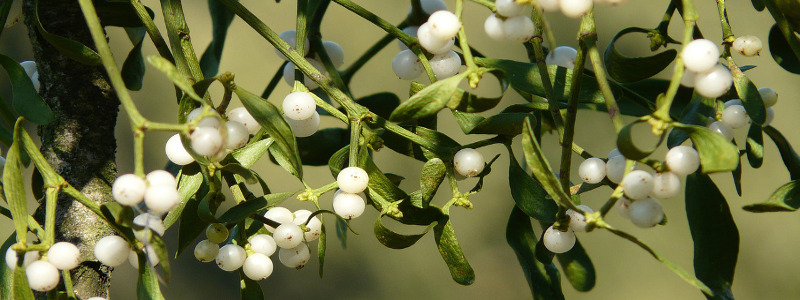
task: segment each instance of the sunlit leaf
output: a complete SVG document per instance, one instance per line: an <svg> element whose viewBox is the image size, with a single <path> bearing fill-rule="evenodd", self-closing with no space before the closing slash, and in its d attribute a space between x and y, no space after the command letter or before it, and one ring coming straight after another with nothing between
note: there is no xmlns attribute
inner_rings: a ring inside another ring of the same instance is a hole
<svg viewBox="0 0 800 300"><path fill-rule="evenodd" d="M463 73L443 80L438 81L423 89L404 102L391 113L390 120L395 121L405 121L423 118L435 115L446 106L457 89L458 84L465 78L467 73Z"/></svg>
<svg viewBox="0 0 800 300"><path fill-rule="evenodd" d="M765 202L747 205L742 208L745 210L751 212L789 212L797 210L800 206L800 181L794 180L778 188Z"/></svg>
<svg viewBox="0 0 800 300"><path fill-rule="evenodd" d="M722 136L702 126L674 123L673 126L684 131L688 132L689 136L698 152L700 157L701 169L703 173L709 173L729 171L735 170L739 162L739 152L736 146Z"/></svg>
<svg viewBox="0 0 800 300"><path fill-rule="evenodd" d="M440 254L449 268L452 277L454 281L462 285L470 285L474 283L475 277L474 271L465 257L460 245L456 238L455 232L448 218L443 220L434 227L435 240Z"/></svg>
<svg viewBox="0 0 800 300"><path fill-rule="evenodd" d="M746 140L746 151L748 160L750 165L754 168L758 168L762 165L764 157L763 144L763 134L761 126L757 124L751 124Z"/></svg>
<svg viewBox="0 0 800 300"><path fill-rule="evenodd" d="M748 115L755 124L763 124L766 119L766 109L760 94L757 88L743 73L738 70L732 70L733 80L733 84L739 97L742 101Z"/></svg>
<svg viewBox="0 0 800 300"><path fill-rule="evenodd" d="M559 270L552 263L545 265L538 261L535 257L535 246L537 243L537 238L533 231L529 217L516 206L511 213L506 229L506 239L508 243L514 251L523 271L528 283L534 299L541 300L560 299L564 299L561 287Z"/></svg>

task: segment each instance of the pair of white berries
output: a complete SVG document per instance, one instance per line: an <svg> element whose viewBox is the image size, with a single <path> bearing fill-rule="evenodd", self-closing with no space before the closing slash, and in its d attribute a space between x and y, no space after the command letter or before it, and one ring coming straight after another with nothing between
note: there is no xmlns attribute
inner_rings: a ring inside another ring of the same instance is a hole
<svg viewBox="0 0 800 300"><path fill-rule="evenodd" d="M721 116L720 121L715 121L709 124L708 128L714 132L720 134L727 140L732 140L734 137L734 130L747 126L751 121L741 99L732 99L724 103L724 108ZM766 87L757 89L766 107L766 118L762 126L769 126L774 119L775 115L775 111L773 107L777 102L777 93L771 88Z"/></svg>
<svg viewBox="0 0 800 300"><path fill-rule="evenodd" d="M43 292L49 291L55 288L58 284L60 280L60 274L58 270L71 270L77 267L81 263L80 252L78 248L73 244L68 242L57 242L48 248L46 260L40 260L40 254L36 251L27 251L23 257L23 263L30 288L36 291ZM17 252L9 247L5 254L5 262L9 269L14 270L18 263L18 259Z"/></svg>
<svg viewBox="0 0 800 300"><path fill-rule="evenodd" d="M572 18L579 18L590 11L593 6L593 2L604 2L614 4L618 4L625 1L623 0L603 0L605 1L591 0L539 0L538 3L544 12L553 12L559 10L566 16ZM506 0L512 2L514 0Z"/></svg>
<svg viewBox="0 0 800 300"><path fill-rule="evenodd" d="M330 60L335 68L339 68L344 62L344 52L342 47L338 44L332 41L323 41L322 45ZM293 62L289 62L284 66L283 73L283 77L286 83L290 86L294 86L295 76L295 66ZM294 50L296 46L296 30L287 30L278 35ZM327 72L318 54L307 60L312 66L324 75L328 73ZM305 77L303 81L304 85L311 90L315 89L319 86L314 81L307 77ZM309 55L310 43L306 38L303 56ZM275 48L275 52L281 59L288 61L286 57Z"/></svg>
<svg viewBox="0 0 800 300"><path fill-rule="evenodd" d="M709 40L705 39L696 39L685 45L681 53L687 71L682 80L683 85L689 87L693 87L698 94L708 98L716 98L721 96L729 90L732 84L732 76L729 70L718 63L720 52L716 44Z"/></svg>
<svg viewBox="0 0 800 300"><path fill-rule="evenodd" d="M320 124L320 116L316 109L317 107L314 99L308 92L292 92L285 97L282 103L283 112L287 121L292 128L293 133L297 137L307 137L312 135L317 132Z"/></svg>
<svg viewBox="0 0 800 300"><path fill-rule="evenodd" d="M369 182L369 177L366 171L358 167L348 167L341 170L337 176L337 184L339 188L334 194L332 206L335 213L341 217L350 220L358 217L364 212L366 204L363 198L360 194L366 190Z"/></svg>
<svg viewBox="0 0 800 300"><path fill-rule="evenodd" d="M529 16L525 15L531 5L523 4L518 4L513 0L499 0L495 2L496 13L489 16L484 23L484 31L491 39L499 41L508 40L519 42L527 42L535 35L535 25Z"/></svg>
<svg viewBox="0 0 800 300"><path fill-rule="evenodd" d="M424 67L421 61L413 51L407 49L400 52L392 59L392 69L398 78L405 80L413 80L419 77L424 71ZM444 53L435 55L429 59L429 63L434 74L437 79L441 80L458 74L462 63L461 58L455 51L449 50Z"/></svg>
<svg viewBox="0 0 800 300"><path fill-rule="evenodd" d="M190 134L191 149L199 155L221 160L230 152L247 144L250 134L254 134L262 127L243 106L231 110L227 113L228 119L227 123L218 116L205 117L197 123L198 127ZM175 134L166 142L165 151L169 160L178 165L186 165L192 163L194 159L184 146L179 134ZM202 113L203 108L196 108L187 115L187 122L194 120Z"/></svg>
<svg viewBox="0 0 800 300"><path fill-rule="evenodd" d="M24 61L20 63L26 74L30 79L37 93L38 91L39 93L40 87L39 75L35 61Z"/></svg>
<svg viewBox="0 0 800 300"><path fill-rule="evenodd" d="M576 242L576 237L574 232L585 232L587 224L584 214L574 210L570 209L566 213L569 218L569 227L566 231L562 231L552 226L548 227L543 236L543 243L548 250L554 253L563 253L568 251L573 248ZM587 214L594 212L588 205L578 205L577 207Z"/></svg>
<svg viewBox="0 0 800 300"><path fill-rule="evenodd" d="M125 174L117 178L112 185L112 197L119 203L126 206L138 206L143 200L149 211L157 215L161 215L166 213L175 208L180 200L176 185L177 185L175 177L167 171L161 170L156 170L147 174L144 179L134 174Z"/></svg>

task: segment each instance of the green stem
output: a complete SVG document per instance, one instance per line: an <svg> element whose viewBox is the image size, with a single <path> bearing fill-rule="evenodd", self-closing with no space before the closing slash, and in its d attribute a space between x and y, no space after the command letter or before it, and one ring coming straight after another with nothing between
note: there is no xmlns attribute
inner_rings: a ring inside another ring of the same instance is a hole
<svg viewBox="0 0 800 300"><path fill-rule="evenodd" d="M388 121L378 116L374 116L374 117L370 122L377 126L383 128L388 131L398 135L428 150L435 152L441 152L441 147L429 140L425 139L414 133L408 130L397 124Z"/></svg>
<svg viewBox="0 0 800 300"><path fill-rule="evenodd" d="M458 38L458 42L461 50L464 57L465 64L467 67L470 88L471 87L476 89L481 78L481 73L473 71L479 69L475 62L470 48L467 39L464 26L462 21L462 25L457 34ZM459 20L459 22L462 18L464 0L458 0L456 6L455 13Z"/></svg>
<svg viewBox="0 0 800 300"><path fill-rule="evenodd" d="M534 36L531 40L532 45L530 47L526 42L526 48L534 51L534 57L542 79L542 83L548 100L550 114L554 121L555 125L560 137L563 137L563 132L564 122L559 110L557 95L555 95L545 60L544 51L542 45L542 36L544 25L544 17L542 12L538 9L534 9L531 16L536 28Z"/></svg>
<svg viewBox="0 0 800 300"><path fill-rule="evenodd" d="M59 188L51 186L46 188L45 193L45 241L51 245L54 243L55 232L56 214L56 203L58 198Z"/></svg>
<svg viewBox="0 0 800 300"><path fill-rule="evenodd" d="M354 167L358 166L359 148L359 142L361 135L362 123L362 119L352 119L350 123L350 139L349 162L349 166Z"/></svg>
<svg viewBox="0 0 800 300"><path fill-rule="evenodd" d="M731 54L730 50L733 42L735 40L735 36L732 31L728 18L726 9L725 0L717 0L717 5L720 22L722 30L723 50L722 57L729 57Z"/></svg>
<svg viewBox="0 0 800 300"><path fill-rule="evenodd" d="M320 98L314 93L309 93L314 99L317 106L321 108L327 112L332 116L338 119L346 124L350 121L349 120L346 115L337 109L327 102Z"/></svg>
<svg viewBox="0 0 800 300"><path fill-rule="evenodd" d="M181 0L161 0L161 4L164 18L169 40L174 53L176 66L181 73L187 76L191 76L196 82L204 78L190 38L190 32L184 14L182 7Z"/></svg>
<svg viewBox="0 0 800 300"><path fill-rule="evenodd" d="M420 45L416 44L411 46L411 50L415 53L422 64L431 83L438 81L428 59L425 53L422 49Z"/></svg>
<svg viewBox="0 0 800 300"><path fill-rule="evenodd" d="M611 89L606 73L605 67L595 41L591 41L589 44L589 56L593 67L595 71L595 77L601 92L603 95L608 113L611 119L616 132L621 131L624 125L620 111L614 95Z"/></svg>
<svg viewBox="0 0 800 300"><path fill-rule="evenodd" d="M417 38L405 33L400 29L366 9L356 4L349 0L333 0L334 2L353 12L387 32L391 34L404 43L404 44L409 45L413 44L417 42Z"/></svg>
<svg viewBox="0 0 800 300"><path fill-rule="evenodd" d="M138 17L141 21L145 28L156 49L161 56L167 59L174 64L175 62L169 47L144 6L137 0L130 0L130 3L135 10Z"/></svg>
<svg viewBox="0 0 800 300"><path fill-rule="evenodd" d="M482 140L468 144L465 145L461 148L470 148L475 149L479 148L496 144L504 144L508 142L510 140L506 137L502 136L500 136L499 135L494 137Z"/></svg>
<svg viewBox="0 0 800 300"><path fill-rule="evenodd" d="M794 31L791 25L788 20L776 6L773 0L766 0L762 2L764 2L768 10L772 16L781 32L788 43L791 49L797 58L800 59L800 40L795 36Z"/></svg>
<svg viewBox="0 0 800 300"><path fill-rule="evenodd" d="M144 168L144 139L145 135L144 131L136 129L138 130L134 130L134 174L141 177L145 177Z"/></svg>
<svg viewBox="0 0 800 300"><path fill-rule="evenodd" d="M680 83L685 71L683 60L679 54L676 59L672 77L670 81L670 84L661 102L653 115L660 120L668 121L672 120L670 116L670 111L672 103L677 94ZM682 43L684 47L693 40L693 31L697 19L697 15L694 9L692 0L683 0L683 10L682 15L684 19L684 33Z"/></svg>
<svg viewBox="0 0 800 300"><path fill-rule="evenodd" d="M305 40L308 36L307 17L307 12L308 0L297 0L296 19L296 27L295 50L298 53L305 53L305 48L310 45L305 45Z"/></svg>
<svg viewBox="0 0 800 300"><path fill-rule="evenodd" d="M492 2L487 0L471 0L471 2L473 2L483 6L490 9L490 10L494 12L496 11L495 6L496 5Z"/></svg>

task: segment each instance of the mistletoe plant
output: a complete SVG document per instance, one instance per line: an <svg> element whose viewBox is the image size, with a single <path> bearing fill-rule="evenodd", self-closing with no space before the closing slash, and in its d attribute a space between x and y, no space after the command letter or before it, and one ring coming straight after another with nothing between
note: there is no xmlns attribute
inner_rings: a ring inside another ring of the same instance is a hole
<svg viewBox="0 0 800 300"><path fill-rule="evenodd" d="M576 290L589 291L595 284L595 271L587 252L573 233L605 230L637 245L709 298L730 299L740 237L725 199L707 173L731 172L741 196L742 155L754 169L763 163L763 132L777 145L792 179L764 202L743 207L751 212L796 211L800 158L772 123L778 96L772 88L756 86L744 72L754 67L738 64L731 52L753 57L763 49L759 37L734 35L727 18L725 0L716 0L723 34L719 39L703 38L693 0L665 0L666 12L655 28L628 27L615 35L602 54L598 47L593 6L626 2L621 0L472 0L486 15L484 34L495 40L522 44L531 62L487 58L478 51L482 46L469 43L462 21L466 0L456 0L453 12L441 0L412 0L407 18L395 25L350 0L297 0L295 29L278 34L237 0L209 0L214 39L198 60L180 0L161 0L167 39L155 25L153 12L138 1L76 1L92 41L82 42L47 31L39 17L40 3L26 0L26 22L43 41L76 64L100 67L128 117L134 138L134 173L116 176L102 201L75 187L39 148L24 125L48 126L64 113L48 99L52 68L38 69L36 62L19 62L0 54L0 63L7 72L13 89L12 105L0 101L0 141L8 148L2 180L3 214L13 220L15 232L4 245L2 298L33 299L37 291L56 298L106 297L107 289L83 290L77 268L100 262L105 273L129 260L138 270L138 298L163 299L158 283L170 280L170 256L161 237L168 228L178 226L177 257L202 234L206 237L194 247L194 257L240 276L242 298L264 298L256 281L267 279L275 271L271 256L276 253L285 267L302 269L315 255L321 277L330 232L344 243L351 223L369 206L381 213L374 223L374 236L386 247L400 249L412 246L430 232L454 282L471 285L476 277L450 221L451 208L473 208L470 198L480 196L484 180L508 180L514 203L505 233L536 299L562 299L560 270ZM218 72L228 26L237 16L264 38L284 61L260 96L237 83L232 72ZM612 208L643 229L667 223L659 200L680 195L684 178L686 211L694 244L694 274L673 263L640 240L605 221ZM322 39L321 23L330 5L339 5L387 33L346 68L342 45ZM752 0L755 10L768 9L776 23L769 34L770 55L787 71L800 74L797 1ZM389 64L399 79L410 81L407 101L389 92L356 97L349 87L354 76L375 54L396 40L401 50ZM146 61L174 83L179 111L176 123L153 122L139 112L128 90L141 90ZM577 114L580 109L606 111L617 133L617 148L604 157L590 154L574 141ZM56 221L62 214L60 195L76 202L111 228L111 234L92 240L64 241ZM419 190L407 191L398 187L403 177L383 172L371 156L382 149L423 161ZM165 169L144 173L144 137L155 130L175 133L164 146L169 162ZM576 36L579 48L557 46L544 12L559 11L581 23ZM303 188L274 191L268 186L269 177L249 169L265 155L297 179ZM502 96L484 97L472 93L488 74L497 78L503 93L519 93L528 103L510 104L492 116L480 114L501 104ZM134 45L121 68L116 65L103 26L123 26ZM451 113L465 135L490 135L465 146L436 130L438 113ZM627 57L617 50L617 39L635 33L648 35L653 56ZM510 159L509 174L492 174L491 166L500 154L487 161L481 147L503 144ZM304 165L328 165L334 180L315 188L304 180ZM553 166L542 153L541 136L555 134L562 149L560 161ZM23 170L32 164L35 171L30 184L43 212L29 216ZM581 204L581 193L603 187L612 189L607 201L598 208ZM646 125L659 142L644 149L634 141L633 127ZM383 225L384 218L426 228L418 234L400 234ZM292 211L279 205L290 199L312 202L315 210ZM450 200L440 205L431 202L443 182L450 186ZM683 20L682 36L672 38L667 29L675 15ZM738 148L733 131L749 126L744 151ZM582 182L570 182L574 152L584 159L576 170ZM341 121L347 128L319 128L321 117ZM275 95L274 90L283 78L293 89L289 95ZM143 58L145 36L154 44L159 54ZM218 211L228 189L236 205L226 211ZM475 188L460 191L458 181L478 177ZM0 20L8 20L12 1L0 3ZM216 83L225 89L221 99L214 99L207 90ZM665 142L669 150L663 159L651 154ZM670 80L651 78L669 67L673 71ZM332 204L319 200L325 193L334 193ZM622 115L637 117L630 125L623 122ZM537 235L532 225L533 219L544 229ZM229 107L235 96L244 106ZM521 134L521 149L511 142ZM280 106L273 105L268 99L283 99ZM514 152L525 155L520 164Z"/></svg>

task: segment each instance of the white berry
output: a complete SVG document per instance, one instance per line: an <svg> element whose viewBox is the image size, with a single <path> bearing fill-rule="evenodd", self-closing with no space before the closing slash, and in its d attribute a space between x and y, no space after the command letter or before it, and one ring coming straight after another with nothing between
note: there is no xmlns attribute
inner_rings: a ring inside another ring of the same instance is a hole
<svg viewBox="0 0 800 300"><path fill-rule="evenodd" d="M339 189L345 192L350 193L358 193L362 192L367 188L369 181L369 177L367 173L364 169L357 167L348 167L341 170L337 176L337 182Z"/></svg>
<svg viewBox="0 0 800 300"><path fill-rule="evenodd" d="M737 37L734 41L732 45L733 50L742 54L742 55L750 57L751 56L759 55L763 47L762 41L757 36L747 35L743 36Z"/></svg>
<svg viewBox="0 0 800 300"><path fill-rule="evenodd" d="M559 4L562 13L566 16L572 18L579 18L590 11L593 5L593 0L560 0Z"/></svg>
<svg viewBox="0 0 800 300"><path fill-rule="evenodd" d="M496 14L491 14L493 15L488 16L484 23L484 30L488 37L489 37L493 40L498 41L505 40L506 38L505 32L503 30L503 26L504 20L498 18Z"/></svg>
<svg viewBox="0 0 800 300"><path fill-rule="evenodd" d="M560 0L538 0L539 8L540 6L542 10L546 12L552 12L556 11L560 9L559 4L560 4Z"/></svg>
<svg viewBox="0 0 800 300"><path fill-rule="evenodd" d="M588 159L581 163L578 171L579 175L584 182L591 184L595 184L601 182L605 178L606 174L606 163L601 159L592 157Z"/></svg>
<svg viewBox="0 0 800 300"><path fill-rule="evenodd" d="M172 174L167 171L163 170L153 170L147 174L145 178L149 186L166 186L170 187L175 188L177 184L176 179Z"/></svg>
<svg viewBox="0 0 800 300"><path fill-rule="evenodd" d="M225 149L230 150L234 150L242 147L246 145L249 139L249 131L246 126L239 122L235 121L227 121L226 124L227 136L226 140Z"/></svg>
<svg viewBox="0 0 800 300"><path fill-rule="evenodd" d="M344 50L339 44L332 41L323 41L322 44L333 66L337 68L341 66L344 62Z"/></svg>
<svg viewBox="0 0 800 300"><path fill-rule="evenodd" d="M485 166L485 161L483 155L478 151L474 149L470 148L465 148L460 150L454 155L453 162L455 171L461 175L465 177L470 177L475 176L481 173Z"/></svg>
<svg viewBox="0 0 800 300"><path fill-rule="evenodd" d="M178 165L186 165L194 162L194 158L187 152L182 142L179 134L175 134L168 140L165 147L165 151L167 156L169 160Z"/></svg>
<svg viewBox="0 0 800 300"><path fill-rule="evenodd" d="M697 73L689 70L685 70L684 74L681 80L681 85L691 88L695 87L695 79L697 75Z"/></svg>
<svg viewBox="0 0 800 300"><path fill-rule="evenodd" d="M455 14L446 10L439 10L430 15L427 22L430 24L430 33L435 37L442 40L454 38L457 34L461 27L461 22Z"/></svg>
<svg viewBox="0 0 800 300"><path fill-rule="evenodd" d="M420 2L423 12L429 15L437 11L442 10L447 10L447 7L443 0L421 0Z"/></svg>
<svg viewBox="0 0 800 300"><path fill-rule="evenodd" d="M115 180L112 186L112 197L118 202L123 205L130 206L134 206L141 202L144 198L145 192L147 188L147 185L144 179L133 174L124 174Z"/></svg>
<svg viewBox="0 0 800 300"><path fill-rule="evenodd" d="M292 268L300 269L309 261L310 257L310 252L308 247L305 243L301 243L295 247L291 248L286 248L280 249L279 254L279 259L283 265Z"/></svg>
<svg viewBox="0 0 800 300"><path fill-rule="evenodd" d="M159 216L149 213L144 213L140 214L133 219L134 224L144 228L143 230L137 230L134 232L136 239L144 243L147 242L147 237L145 229L151 230L158 235L162 237L166 229L165 225Z"/></svg>
<svg viewBox="0 0 800 300"><path fill-rule="evenodd" d="M268 256L272 255L276 250L277 246L272 236L265 234L258 234L251 237L248 241L250 245L250 249L255 252Z"/></svg>
<svg viewBox="0 0 800 300"><path fill-rule="evenodd" d="M724 109L722 114L721 121L733 129L741 128L746 126L750 123L750 119L743 105L733 105Z"/></svg>
<svg viewBox="0 0 800 300"><path fill-rule="evenodd" d="M522 15L509 18L504 21L502 25L505 38L513 41L520 42L527 42L534 36L535 32L535 25L531 19L527 16Z"/></svg>
<svg viewBox="0 0 800 300"><path fill-rule="evenodd" d="M744 106L742 105L744 105L741 99L731 99L733 100L726 101L724 104L724 108L726 109L731 106L736 105Z"/></svg>
<svg viewBox="0 0 800 300"><path fill-rule="evenodd" d="M773 107L769 107L767 108L766 109L766 118L763 124L763 126L769 126L772 122L773 121L775 116L775 112Z"/></svg>
<svg viewBox="0 0 800 300"><path fill-rule="evenodd" d="M245 107L237 107L227 112L227 116L229 121L235 121L244 124L250 134L255 134L261 127L255 118L247 111Z"/></svg>
<svg viewBox="0 0 800 300"><path fill-rule="evenodd" d="M547 55L545 60L547 65L555 65L563 67L569 69L573 69L577 58L577 49L567 46L559 46L554 49Z"/></svg>
<svg viewBox="0 0 800 300"><path fill-rule="evenodd" d="M548 250L554 253L563 253L569 251L575 245L576 239L575 235L573 231L569 229L566 231L561 231L551 226L545 231L542 239L545 246Z"/></svg>
<svg viewBox="0 0 800 300"><path fill-rule="evenodd" d="M209 262L215 260L218 255L220 248L218 244L207 240L203 240L197 244L194 250L194 254L197 260L201 262Z"/></svg>
<svg viewBox="0 0 800 300"><path fill-rule="evenodd" d="M652 175L645 171L639 170L633 170L624 177L620 183L627 198L634 200L642 199L648 196L653 191L653 179Z"/></svg>
<svg viewBox="0 0 800 300"><path fill-rule="evenodd" d="M292 248L297 246L302 242L304 237L303 232L300 227L292 223L285 223L277 227L273 233L273 238L275 241L277 246L281 248Z"/></svg>
<svg viewBox="0 0 800 300"><path fill-rule="evenodd" d="M307 210L299 210L294 212L295 219L293 223L298 226L303 225L310 231L304 232L304 238L306 242L317 240L320 236L322 232L322 222L315 216L308 220L312 212ZM309 223L305 224L306 220Z"/></svg>
<svg viewBox="0 0 800 300"><path fill-rule="evenodd" d="M435 75L438 80L444 79L455 75L459 72L461 65L461 58L456 52L452 50L444 54L434 55L429 61L431 68Z"/></svg>
<svg viewBox="0 0 800 300"><path fill-rule="evenodd" d="M358 194L353 194L342 191L335 194L333 200L333 208L335 213L345 219L353 219L358 217L364 212L365 208L365 203L363 198Z"/></svg>
<svg viewBox="0 0 800 300"><path fill-rule="evenodd" d="M290 62L285 65L283 72L283 77L286 83L290 86L294 86L295 78L295 65ZM323 76L327 76L327 72L323 64L319 61L315 59L308 59L309 64L315 69L320 72ZM303 83L310 91L319 87L317 83L307 76L303 76Z"/></svg>
<svg viewBox="0 0 800 300"><path fill-rule="evenodd" d="M5 261L7 266L10 270L14 270L16 268L18 260L17 252L10 247L8 247L5 256ZM23 265L26 267L40 258L40 255L38 251L28 251L24 253L24 258Z"/></svg>
<svg viewBox="0 0 800 300"><path fill-rule="evenodd" d="M269 257L265 255L258 253L254 253L246 258L242 268L245 275L252 280L258 281L259 280L263 280L267 278L272 274L273 270L273 264Z"/></svg>
<svg viewBox="0 0 800 300"><path fill-rule="evenodd" d="M229 234L229 230L222 224L218 223L215 223L208 226L205 231L207 239L212 242L217 243L221 243L225 242L228 238Z"/></svg>
<svg viewBox="0 0 800 300"><path fill-rule="evenodd" d="M513 0L495 0L495 6L497 13L503 16L508 17L512 17L520 15L525 11L526 5L519 5Z"/></svg>
<svg viewBox="0 0 800 300"><path fill-rule="evenodd" d="M699 154L695 149L689 146L682 145L671 148L666 155L665 161L671 172L683 176L693 173L699 168L700 164Z"/></svg>
<svg viewBox="0 0 800 300"><path fill-rule="evenodd" d="M632 202L630 199L626 199L624 196L617 200L617 201L615 205L616 209L620 216L621 216L625 218L629 218L630 217L629 212L630 206Z"/></svg>
<svg viewBox="0 0 800 300"><path fill-rule="evenodd" d="M305 120L313 116L313 114L316 110L316 104L313 97L308 92L292 92L285 97L282 103L283 112L286 117L293 120Z"/></svg>
<svg viewBox="0 0 800 300"><path fill-rule="evenodd" d="M197 127L207 127L220 128L221 122L218 116L206 116L201 120L197 123ZM200 116L204 112L205 108L200 107L194 109L187 114L186 122L192 121ZM209 111L214 112L214 110L212 109Z"/></svg>
<svg viewBox="0 0 800 300"><path fill-rule="evenodd" d="M267 211L263 216L268 219L276 222L282 224L292 223L294 219L292 212L288 209L284 207L273 207ZM265 224L265 228L270 232L274 232L275 228Z"/></svg>
<svg viewBox="0 0 800 300"><path fill-rule="evenodd" d="M314 111L312 116L305 120L298 120L286 119L292 129L293 132L296 137L307 137L312 135L318 131L320 123L320 117L318 112Z"/></svg>
<svg viewBox="0 0 800 300"><path fill-rule="evenodd" d="M709 98L716 98L721 96L729 90L732 84L732 76L729 70L721 65L717 65L709 71L705 73L698 73L695 79L695 91L702 96Z"/></svg>
<svg viewBox="0 0 800 300"><path fill-rule="evenodd" d="M686 68L694 72L701 73L707 72L719 64L718 62L720 55L719 49L715 43L706 39L696 39L685 45L681 53L681 57L683 60Z"/></svg>
<svg viewBox="0 0 800 300"><path fill-rule="evenodd" d="M20 62L20 65L24 70L26 74L29 78L33 76L33 74L37 72L37 66L35 61L22 61L24 62Z"/></svg>
<svg viewBox="0 0 800 300"><path fill-rule="evenodd" d="M606 157L608 158L606 159L610 159L617 156L622 156L622 154L618 148L614 148L614 149L610 151Z"/></svg>
<svg viewBox="0 0 800 300"><path fill-rule="evenodd" d="M157 214L163 214L168 212L177 206L180 200L180 196L178 192L174 187L162 186L152 186L147 189L145 196L145 203L150 212Z"/></svg>
<svg viewBox="0 0 800 300"><path fill-rule="evenodd" d="M758 89L758 91L761 97L764 104L767 108L774 106L777 102L778 95L776 91L774 89L767 87L763 87Z"/></svg>
<svg viewBox="0 0 800 300"><path fill-rule="evenodd" d="M286 30L278 35L289 45L291 50L294 51L296 47L296 30ZM303 56L307 55L309 51L310 47L310 42L306 37ZM289 60L281 53L276 49L274 51L282 60Z"/></svg>
<svg viewBox="0 0 800 300"><path fill-rule="evenodd" d="M94 248L95 258L102 263L109 266L114 267L121 265L128 257L130 250L129 244L121 237L114 235L103 237L98 241Z"/></svg>
<svg viewBox="0 0 800 300"><path fill-rule="evenodd" d="M406 80L413 80L420 76L424 70L423 66L417 55L412 52L413 51L407 49L400 52L393 58L392 63L392 69L395 74L401 79Z"/></svg>
<svg viewBox="0 0 800 300"><path fill-rule="evenodd" d="M141 250L146 256L147 261L145 262L151 266L155 266L159 264L160 260L155 250L152 246L148 245ZM139 269L138 253L134 250L129 251L128 260L131 265L136 269Z"/></svg>
<svg viewBox="0 0 800 300"><path fill-rule="evenodd" d="M407 34L414 37L417 37L418 26L409 26L404 28L403 27L402 31ZM397 42L398 46L401 51L410 49L402 42L403 41L397 40Z"/></svg>
<svg viewBox="0 0 800 300"><path fill-rule="evenodd" d="M585 232L586 230L587 223L584 215L576 211L569 209L566 213L570 218L569 226L572 231L577 232ZM584 212L588 214L594 212L589 206L585 205L578 205L577 207L584 211Z"/></svg>
<svg viewBox="0 0 800 300"><path fill-rule="evenodd" d="M420 46L433 55L447 53L453 47L454 43L454 39L441 39L435 36L431 32L430 23L423 23L418 29L417 35Z"/></svg>
<svg viewBox="0 0 800 300"><path fill-rule="evenodd" d="M682 184L679 176L672 172L666 172L662 173L657 173L653 178L653 184L654 182L653 190L651 194L654 197L661 199L666 199L671 198L676 196L680 193Z"/></svg>
<svg viewBox="0 0 800 300"><path fill-rule="evenodd" d="M39 74L38 72L34 72L32 76L30 78L35 90L38 93L40 91L41 83L39 79Z"/></svg>
<svg viewBox="0 0 800 300"><path fill-rule="evenodd" d="M216 263L222 270L230 272L239 269L243 265L246 258L246 252L241 246L233 244L228 244L219 249L219 252L216 258Z"/></svg>
<svg viewBox="0 0 800 300"><path fill-rule="evenodd" d="M664 219L664 215L662 207L659 201L649 197L644 199L634 201L631 203L628 211L631 222L638 227L645 228L653 227L659 223Z"/></svg>
<svg viewBox="0 0 800 300"><path fill-rule="evenodd" d="M28 281L29 287L35 291L44 292L54 289L58 284L60 280L60 275L57 268L47 261L40 260L30 264L25 270Z"/></svg>
<svg viewBox="0 0 800 300"><path fill-rule="evenodd" d="M211 127L198 127L191 133L191 144L192 148L198 155L205 156L213 156L221 150L225 142L223 137L218 129Z"/></svg>
<svg viewBox="0 0 800 300"><path fill-rule="evenodd" d="M729 141L733 139L734 135L734 133L732 129L727 125L721 122L717 121L715 121L708 126L708 129L715 133L719 134Z"/></svg>
<svg viewBox="0 0 800 300"><path fill-rule="evenodd" d="M623 178L625 171L626 164L626 160L624 156L620 155L609 158L606 164L606 176L611 182L615 183L619 183Z"/></svg>

